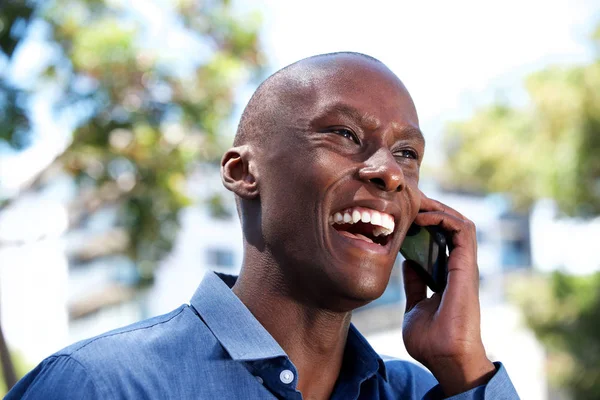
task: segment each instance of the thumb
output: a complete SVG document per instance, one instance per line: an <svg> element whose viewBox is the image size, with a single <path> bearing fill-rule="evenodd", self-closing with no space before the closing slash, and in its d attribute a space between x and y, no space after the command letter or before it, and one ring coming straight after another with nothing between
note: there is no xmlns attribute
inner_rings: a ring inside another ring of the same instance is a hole
<svg viewBox="0 0 600 400"><path fill-rule="evenodd" d="M408 312L421 301L427 297L427 287L424 281L420 277L414 269L419 267L413 262L406 260L402 263L404 287L406 296L406 312Z"/></svg>

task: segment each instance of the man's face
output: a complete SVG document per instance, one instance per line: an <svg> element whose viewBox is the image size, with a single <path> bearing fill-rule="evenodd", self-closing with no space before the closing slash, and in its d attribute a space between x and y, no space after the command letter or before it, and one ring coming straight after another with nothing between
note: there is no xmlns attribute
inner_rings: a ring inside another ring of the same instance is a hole
<svg viewBox="0 0 600 400"><path fill-rule="evenodd" d="M418 118L410 96L399 80L381 64L356 57L344 57L336 67L323 70L295 92L287 93L281 103L279 127L272 140L259 154L258 161L263 234L267 245L294 290L308 300L338 311L353 309L379 297L387 285L394 262L405 234L419 210L420 194L418 187L419 169L424 150L424 142L418 127Z"/></svg>

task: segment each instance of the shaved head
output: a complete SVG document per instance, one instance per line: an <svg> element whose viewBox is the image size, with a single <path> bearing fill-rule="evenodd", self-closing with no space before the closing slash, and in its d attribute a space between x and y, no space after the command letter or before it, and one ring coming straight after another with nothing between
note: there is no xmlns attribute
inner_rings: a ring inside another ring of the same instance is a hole
<svg viewBox="0 0 600 400"><path fill-rule="evenodd" d="M419 210L420 195L418 189L419 168L424 152L424 140L419 128L417 113L410 95L398 77L378 60L362 54L345 52L314 56L290 65L270 76L256 91L243 113L233 147L226 152L221 161L223 185L235 193L244 237L244 274L273 282L277 291L286 290L300 301L314 302L320 307L338 311L351 310L380 296L387 284L402 239ZM329 222L333 216L355 206L380 211L396 222L394 235L388 235L387 239L365 236L366 242L357 242L338 232Z"/></svg>
<svg viewBox="0 0 600 400"><path fill-rule="evenodd" d="M287 116L294 112L298 97L302 97L315 85L324 78L340 72L343 60L354 57L384 65L380 61L373 57L361 53L351 52L338 52L312 56L298 61L279 70L266 79L256 90L243 112L234 141L234 146L246 144L266 145L272 133L280 129L279 122L285 121Z"/></svg>

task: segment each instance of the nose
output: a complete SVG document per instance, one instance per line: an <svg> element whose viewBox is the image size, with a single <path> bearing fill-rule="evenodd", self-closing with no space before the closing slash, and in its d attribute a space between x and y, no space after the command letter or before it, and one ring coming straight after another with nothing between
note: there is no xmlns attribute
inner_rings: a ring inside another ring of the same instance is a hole
<svg viewBox="0 0 600 400"><path fill-rule="evenodd" d="M359 176L362 181L373 184L379 189L386 192L399 191L403 190L405 184L403 171L391 153L387 148L381 148L372 155L364 164L359 171Z"/></svg>

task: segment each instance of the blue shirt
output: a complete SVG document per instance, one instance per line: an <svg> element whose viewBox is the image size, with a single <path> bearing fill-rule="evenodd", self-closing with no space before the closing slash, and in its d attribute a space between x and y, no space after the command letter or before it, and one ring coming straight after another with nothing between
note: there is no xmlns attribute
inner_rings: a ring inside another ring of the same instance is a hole
<svg viewBox="0 0 600 400"><path fill-rule="evenodd" d="M184 305L168 314L153 318L76 343L47 358L21 380L8 394L6 399L230 399L302 399L301 393L297 391L298 376L296 368L279 345L230 289L235 281L233 277L208 272L194 295L190 305ZM352 325L348 335L342 368L331 399L441 399L440 387L429 372L411 363L398 360L383 361L356 329ZM451 398L453 399L519 399L503 366L497 363L497 372L487 384Z"/></svg>

